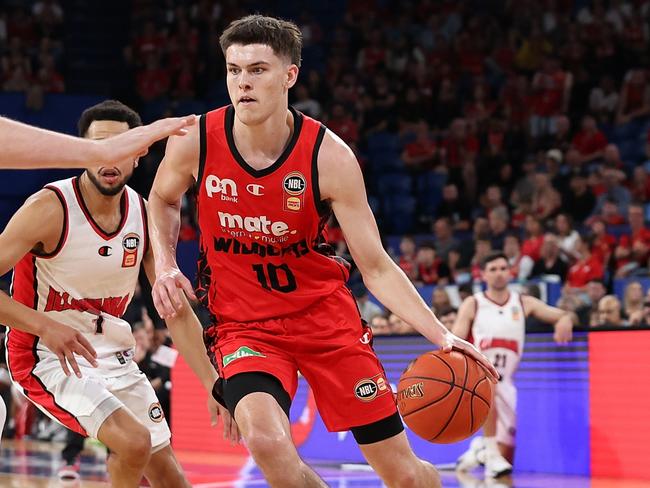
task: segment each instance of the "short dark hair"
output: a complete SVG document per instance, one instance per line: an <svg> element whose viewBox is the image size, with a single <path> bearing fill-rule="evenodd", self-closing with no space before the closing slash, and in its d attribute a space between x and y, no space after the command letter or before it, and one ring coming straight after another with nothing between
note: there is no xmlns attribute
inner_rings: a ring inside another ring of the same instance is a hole
<svg viewBox="0 0 650 488"><path fill-rule="evenodd" d="M501 251L493 251L489 253L482 259L481 258L480 266L480 270L484 270L489 263L498 259L503 259L507 261L508 263L508 259L506 255Z"/></svg>
<svg viewBox="0 0 650 488"><path fill-rule="evenodd" d="M301 67L302 33L295 23L277 18L257 14L244 17L231 22L219 38L219 41L224 57L228 48L234 44L248 45L253 44L261 44L270 46L277 55L289 58L294 65Z"/></svg>
<svg viewBox="0 0 650 488"><path fill-rule="evenodd" d="M89 127L93 121L102 120L107 120L127 123L130 129L136 127L143 125L139 114L129 107L122 103L116 100L107 100L90 107L83 111L78 123L78 129L80 137L85 137Z"/></svg>

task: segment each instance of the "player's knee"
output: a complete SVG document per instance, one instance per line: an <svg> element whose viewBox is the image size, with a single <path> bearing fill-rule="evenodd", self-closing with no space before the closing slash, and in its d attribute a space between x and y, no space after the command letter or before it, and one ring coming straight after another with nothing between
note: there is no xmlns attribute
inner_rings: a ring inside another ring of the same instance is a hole
<svg viewBox="0 0 650 488"><path fill-rule="evenodd" d="M256 461L259 463L277 459L283 459L281 455L291 448L291 438L285 433L275 433L257 432L253 431L246 439L246 445ZM286 462L290 460L285 458Z"/></svg>
<svg viewBox="0 0 650 488"><path fill-rule="evenodd" d="M136 430L124 445L122 449L118 454L122 455L131 463L139 465L146 465L150 459L152 446L151 445L151 439L149 431L143 426L139 426Z"/></svg>
<svg viewBox="0 0 650 488"><path fill-rule="evenodd" d="M405 464L400 468L390 473L390 478L384 480L387 486L391 488L409 488L420 487L435 488L440 487L440 479L438 474L434 467L429 463L417 460L414 462Z"/></svg>

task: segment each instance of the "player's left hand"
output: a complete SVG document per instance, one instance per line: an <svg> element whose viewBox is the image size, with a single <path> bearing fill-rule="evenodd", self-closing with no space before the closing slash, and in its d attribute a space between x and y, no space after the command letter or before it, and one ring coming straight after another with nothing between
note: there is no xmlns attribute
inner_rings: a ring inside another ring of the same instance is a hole
<svg viewBox="0 0 650 488"><path fill-rule="evenodd" d="M216 427L219 422L219 417L221 417L223 421L223 436L233 444L239 444L241 441L241 436L237 425L227 409L217 402L212 395L208 395L207 406L210 414L211 426Z"/></svg>
<svg viewBox="0 0 650 488"><path fill-rule="evenodd" d="M554 327L554 339L556 343L564 345L572 340L573 322L572 317L566 315L557 321Z"/></svg>
<svg viewBox="0 0 650 488"><path fill-rule="evenodd" d="M454 349L459 350L475 359L486 371L488 378L495 384L498 382L500 375L491 362L473 345L450 332L447 332L444 337L442 343L440 346L443 351L449 353Z"/></svg>

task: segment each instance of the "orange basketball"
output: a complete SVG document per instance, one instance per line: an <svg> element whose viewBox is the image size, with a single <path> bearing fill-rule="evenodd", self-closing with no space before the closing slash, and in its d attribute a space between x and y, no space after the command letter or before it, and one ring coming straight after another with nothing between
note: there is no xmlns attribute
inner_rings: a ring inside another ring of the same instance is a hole
<svg viewBox="0 0 650 488"><path fill-rule="evenodd" d="M493 393L493 385L478 362L466 354L454 350L448 354L439 350L425 353L410 364L400 378L397 396L398 408L405 422L412 431L426 440L437 443L451 443L460 441L474 434L485 422L491 405Z"/></svg>

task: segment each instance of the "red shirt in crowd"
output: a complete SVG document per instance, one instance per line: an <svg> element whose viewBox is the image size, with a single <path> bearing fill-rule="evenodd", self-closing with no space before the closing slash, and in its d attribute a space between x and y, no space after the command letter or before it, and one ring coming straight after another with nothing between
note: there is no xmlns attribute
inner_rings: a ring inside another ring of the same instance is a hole
<svg viewBox="0 0 650 488"><path fill-rule="evenodd" d="M540 258L541 248L544 240L544 236L540 234L540 236L528 238L522 243L521 250L521 255L526 255L530 257L536 262Z"/></svg>
<svg viewBox="0 0 650 488"><path fill-rule="evenodd" d="M569 268L566 281L569 287L582 288L591 280L596 279L602 279L604 274L604 270L602 262L596 256L592 256L588 259L579 261Z"/></svg>
<svg viewBox="0 0 650 488"><path fill-rule="evenodd" d="M477 154L479 150L479 141L473 136L469 136L461 141L451 138L445 139L442 143L443 148L446 150L446 155L448 167L455 168L462 166L464 162L464 156L469 153L473 154Z"/></svg>
<svg viewBox="0 0 650 488"><path fill-rule="evenodd" d="M534 105L534 113L540 116L547 117L559 114L562 109L566 77L565 72L559 70L551 74L541 73L541 87L540 91L537 95Z"/></svg>
<svg viewBox="0 0 650 488"><path fill-rule="evenodd" d="M356 143L359 139L358 124L350 117L347 117L339 119L330 119L327 124L328 128L342 139L345 143Z"/></svg>
<svg viewBox="0 0 650 488"><path fill-rule="evenodd" d="M609 258L612 252L616 245L616 238L609 234L605 234L601 236L594 240L591 251L593 257L597 258L601 262L606 262Z"/></svg>
<svg viewBox="0 0 650 488"><path fill-rule="evenodd" d="M631 235L622 235L619 240L619 246L632 250L639 244L644 245L649 251L646 252L644 256L637 257L639 264L646 265L650 252L650 229L642 228ZM617 267L619 267L626 263L619 259L620 262L617 262Z"/></svg>
<svg viewBox="0 0 650 488"><path fill-rule="evenodd" d="M590 133L580 130L574 137L571 144L583 155L588 155L604 149L607 146L608 140L601 130L594 133Z"/></svg>

